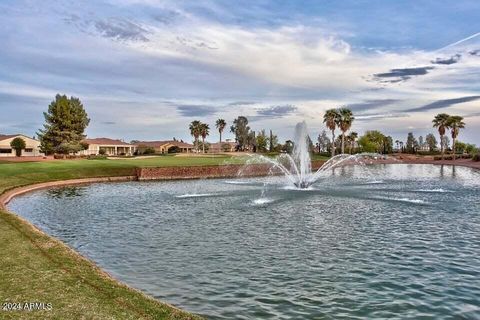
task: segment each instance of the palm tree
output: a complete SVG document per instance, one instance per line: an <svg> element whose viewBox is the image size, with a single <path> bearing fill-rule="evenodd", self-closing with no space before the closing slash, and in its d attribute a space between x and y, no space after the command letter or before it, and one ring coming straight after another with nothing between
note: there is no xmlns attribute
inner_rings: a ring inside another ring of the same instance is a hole
<svg viewBox="0 0 480 320"><path fill-rule="evenodd" d="M356 132L351 132L347 138L348 138L349 144L349 153L352 154L352 152L355 142L356 141L358 137L358 133Z"/></svg>
<svg viewBox="0 0 480 320"><path fill-rule="evenodd" d="M203 153L205 153L205 139L209 134L209 125L204 123L201 123L200 126L200 134L202 138L202 145Z"/></svg>
<svg viewBox="0 0 480 320"><path fill-rule="evenodd" d="M200 128L201 122L197 120L194 121L193 120L189 126L189 127L191 135L194 137L194 142L195 148L197 151L198 153L198 139L200 135Z"/></svg>
<svg viewBox="0 0 480 320"><path fill-rule="evenodd" d="M465 124L463 121L464 118L460 116L450 116L447 123L449 128L451 129L452 144L453 152L453 160L457 159L456 158L456 149L455 151L456 145L456 138L458 137L460 129L465 128Z"/></svg>
<svg viewBox="0 0 480 320"><path fill-rule="evenodd" d="M330 109L325 112L323 121L326 125L329 130L331 130L332 134L332 157L335 156L335 130L337 126L339 118L339 115L337 109Z"/></svg>
<svg viewBox="0 0 480 320"><path fill-rule="evenodd" d="M344 154L345 138L345 134L351 127L354 119L353 114L351 110L346 108L341 108L337 110L338 114L338 125L340 129L342 132L341 149L341 153Z"/></svg>
<svg viewBox="0 0 480 320"><path fill-rule="evenodd" d="M434 128L438 128L439 136L440 134L440 141L441 149L442 161L444 158L444 149L443 136L444 136L447 129L449 129L449 121L450 117L449 115L445 113L441 113L436 115L432 122L433 122L433 126Z"/></svg>
<svg viewBox="0 0 480 320"><path fill-rule="evenodd" d="M218 119L216 122L216 128L218 129L220 137L220 145L222 141L222 133L227 124L225 120L223 119Z"/></svg>

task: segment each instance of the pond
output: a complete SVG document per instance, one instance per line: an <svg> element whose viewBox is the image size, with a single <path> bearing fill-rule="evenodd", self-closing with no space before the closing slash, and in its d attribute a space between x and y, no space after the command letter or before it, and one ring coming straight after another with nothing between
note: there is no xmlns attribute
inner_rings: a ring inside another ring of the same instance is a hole
<svg viewBox="0 0 480 320"><path fill-rule="evenodd" d="M121 281L150 295L186 310L214 319L268 319L325 318L340 319L363 318L373 319L460 318L480 318L480 172L473 169L447 166L394 164L388 165L354 166L337 168L304 191L289 187L282 177L155 182L102 183L37 191L15 198L8 207L51 235L57 237Z"/></svg>

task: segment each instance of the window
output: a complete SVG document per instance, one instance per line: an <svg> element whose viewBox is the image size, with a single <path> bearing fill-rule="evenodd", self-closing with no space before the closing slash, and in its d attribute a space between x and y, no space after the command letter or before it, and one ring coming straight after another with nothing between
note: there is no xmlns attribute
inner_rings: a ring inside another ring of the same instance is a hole
<svg viewBox="0 0 480 320"><path fill-rule="evenodd" d="M31 152L29 153L33 152L33 148L27 148L23 151L27 152Z"/></svg>
<svg viewBox="0 0 480 320"><path fill-rule="evenodd" d="M0 153L3 154L8 154L12 153L12 149L0 149Z"/></svg>

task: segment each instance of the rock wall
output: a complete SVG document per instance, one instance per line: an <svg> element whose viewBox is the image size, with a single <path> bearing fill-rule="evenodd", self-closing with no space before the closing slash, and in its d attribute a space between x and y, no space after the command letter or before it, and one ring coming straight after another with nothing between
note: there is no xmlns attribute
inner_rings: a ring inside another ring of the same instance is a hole
<svg viewBox="0 0 480 320"><path fill-rule="evenodd" d="M152 167L136 168L136 174L139 180L164 180L187 179L214 178L232 178L240 176L245 177L251 177L264 176L272 174L279 174L281 173L279 169L273 168L267 164L253 164L251 165L232 165L210 166L199 166L177 167ZM316 161L311 163L314 169L317 169L325 162L321 161Z"/></svg>

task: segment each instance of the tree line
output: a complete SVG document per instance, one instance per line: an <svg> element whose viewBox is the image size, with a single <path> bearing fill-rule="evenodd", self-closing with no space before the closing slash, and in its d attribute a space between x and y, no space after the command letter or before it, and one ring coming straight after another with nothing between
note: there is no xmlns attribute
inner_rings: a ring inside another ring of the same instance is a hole
<svg viewBox="0 0 480 320"><path fill-rule="evenodd" d="M411 153L427 153L436 154L438 150L438 143L434 133L426 134L425 139L421 136L417 139L412 132L408 133L405 143L400 140L395 140L391 137L377 130L368 130L360 137L356 131L350 131L355 119L352 111L346 107L327 109L323 117L323 122L330 133L330 138L325 129L318 135L316 144L308 137L310 148L312 152L322 153L333 156L338 153L348 153L371 152L387 154L396 152ZM283 145L278 143L278 137L271 132L268 136L263 128L257 133L248 126L248 119L244 116L239 116L234 120L230 130L235 136L237 151L282 152L290 152L293 148L293 141L287 140ZM461 129L466 128L462 116L453 116L443 113L436 116L433 120L433 127L438 129L440 140L440 151L443 160L444 151L449 150L450 139L445 135L446 131L450 130L453 143L451 150L455 160L455 153L475 153L479 151L475 145L459 142L458 137ZM224 119L219 119L224 125L218 127L221 134L226 125ZM341 135L336 135L338 129ZM195 121L191 124L199 122Z"/></svg>
<svg viewBox="0 0 480 320"><path fill-rule="evenodd" d="M425 136L425 140L421 135L417 140L412 132L408 133L405 143L399 140L393 141L392 137L388 136L377 130L368 130L360 137L357 132L351 130L355 118L352 111L346 107L327 109L322 119L326 129L319 134L315 146L309 136L308 140L311 152L325 153L333 156L337 153L350 153L367 152L390 153L395 151L409 153L426 152L437 152L437 138L431 133ZM80 99L57 94L44 113L45 123L37 133L41 146L41 151L47 154L67 154L76 153L89 147L82 142L86 137L84 133L90 120ZM239 116L233 120L229 130L235 137L235 151L264 152L290 152L293 148L293 142L288 140L281 144L272 130L267 131L263 129L257 132L251 129L247 117ZM433 127L438 130L440 151L442 159L446 151L452 151L454 160L456 153L474 153L478 151L475 145L462 143L458 139L461 129L465 128L465 123L462 116L441 113L436 115L432 121ZM189 128L196 150L206 152L209 146L205 139L210 135L210 125L197 120L190 122ZM222 136L227 126L227 122L223 119L216 119L215 126L220 135L219 144L222 148ZM17 139L11 147L20 153L24 144ZM453 146L449 148L450 142L447 134L449 130ZM330 138L326 131L330 131ZM336 135L338 129L340 134Z"/></svg>

